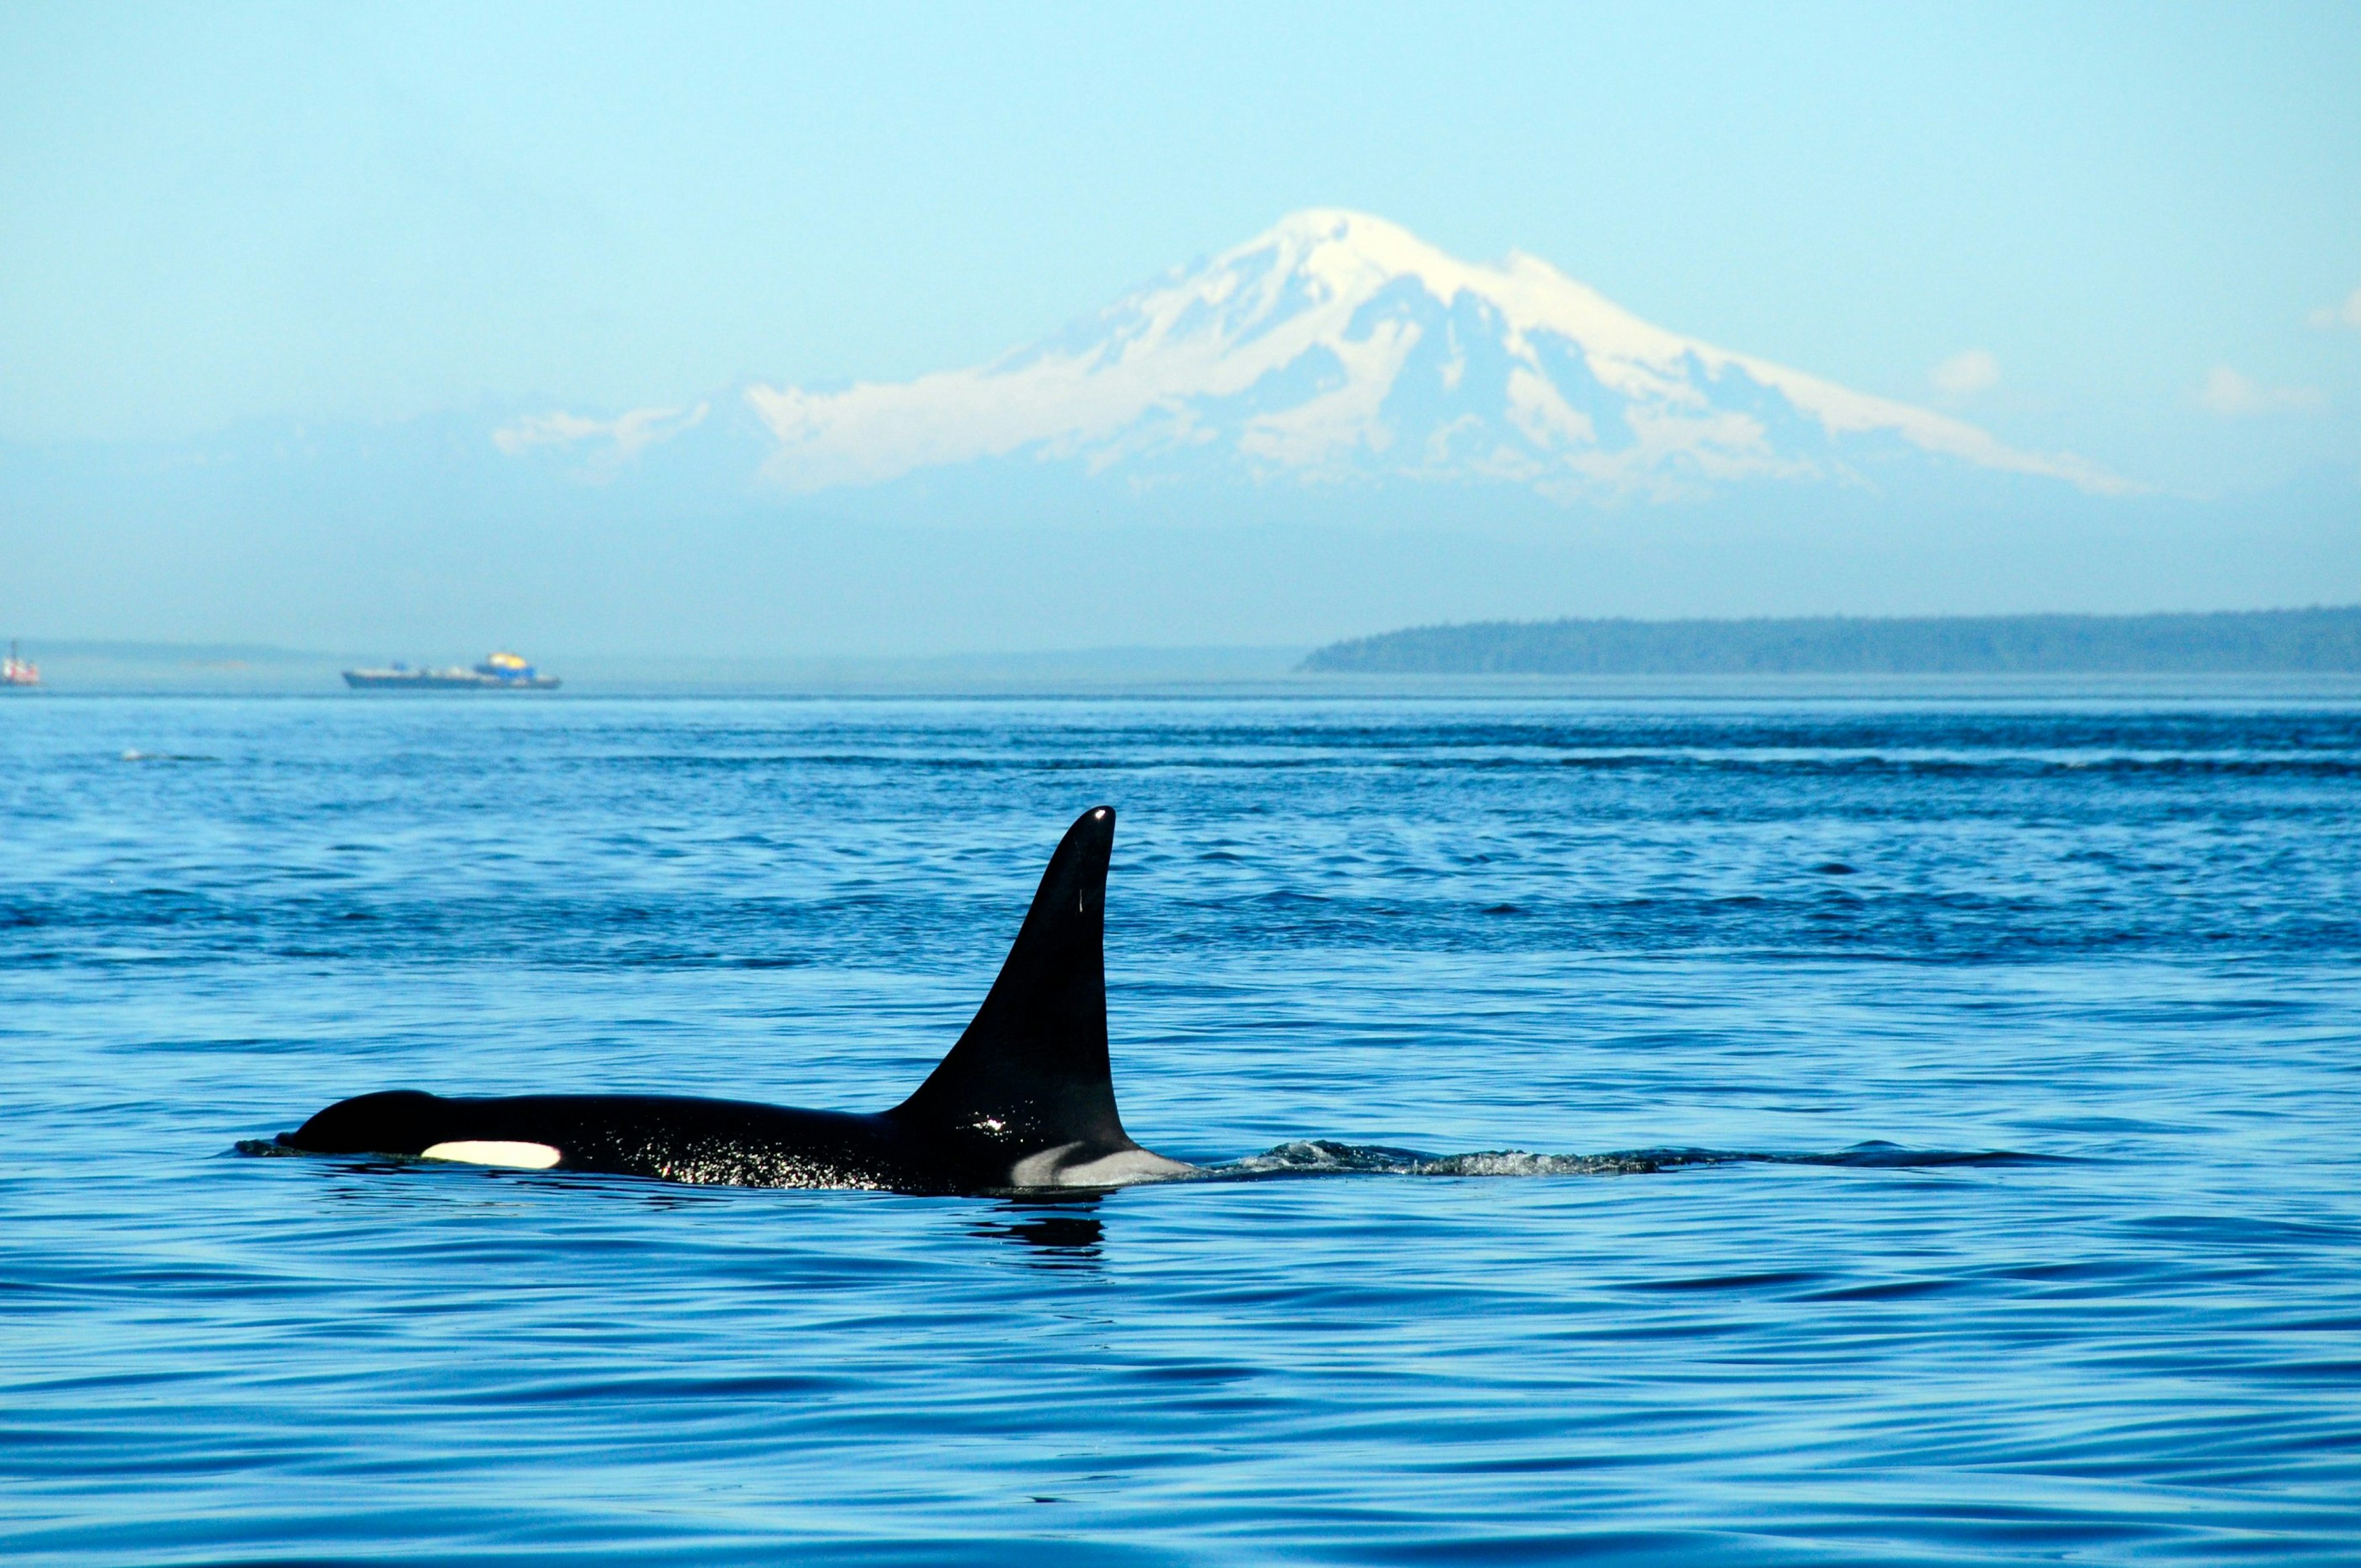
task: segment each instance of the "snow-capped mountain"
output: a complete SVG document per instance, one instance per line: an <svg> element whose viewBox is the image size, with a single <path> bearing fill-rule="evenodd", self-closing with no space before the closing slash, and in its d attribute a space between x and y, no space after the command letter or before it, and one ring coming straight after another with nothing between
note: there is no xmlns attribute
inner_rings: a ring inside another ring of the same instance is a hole
<svg viewBox="0 0 2361 1568"><path fill-rule="evenodd" d="M1556 499L1700 496L1751 479L1871 485L1896 461L1940 463L2056 479L2090 493L2124 490L2124 481L2073 455L2024 453L1964 422L1652 326L1537 258L1514 253L1499 267L1464 263L1377 217L1325 208L1293 214L1257 238L1138 291L1056 336L982 367L826 393L758 384L744 395L776 444L763 472L790 491L872 485L930 468L1002 458L1060 463L1140 487L1219 474L1274 484L1386 479L1510 482Z"/></svg>

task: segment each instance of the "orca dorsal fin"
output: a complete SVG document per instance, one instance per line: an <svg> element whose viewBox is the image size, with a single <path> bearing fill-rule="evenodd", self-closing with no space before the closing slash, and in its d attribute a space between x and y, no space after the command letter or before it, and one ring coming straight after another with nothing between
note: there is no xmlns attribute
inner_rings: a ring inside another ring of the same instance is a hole
<svg viewBox="0 0 2361 1568"><path fill-rule="evenodd" d="M1135 1149L1117 1115L1109 1060L1103 949L1104 896L1116 816L1111 806L1088 810L1071 827L1053 855L999 975L965 1032L922 1085L889 1116L1011 1150L1043 1149L1078 1144L1093 1153Z"/></svg>

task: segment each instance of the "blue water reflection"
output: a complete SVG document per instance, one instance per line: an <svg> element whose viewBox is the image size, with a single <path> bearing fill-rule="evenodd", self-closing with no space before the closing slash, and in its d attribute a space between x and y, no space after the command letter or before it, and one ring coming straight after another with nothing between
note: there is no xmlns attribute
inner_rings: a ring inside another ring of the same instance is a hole
<svg viewBox="0 0 2361 1568"><path fill-rule="evenodd" d="M0 1552L17 1563L1130 1562L2349 1560L2361 1517L2361 704L2331 700L1923 697L1871 701L265 701L41 698L0 717ZM1127 1124L1149 1146L1249 1177L1049 1201L689 1189L606 1178L234 1154L341 1095L401 1083L454 1091L658 1090L874 1109L914 1085L966 1019L1064 822L1101 798L1124 807L1108 927L1115 1067Z"/></svg>

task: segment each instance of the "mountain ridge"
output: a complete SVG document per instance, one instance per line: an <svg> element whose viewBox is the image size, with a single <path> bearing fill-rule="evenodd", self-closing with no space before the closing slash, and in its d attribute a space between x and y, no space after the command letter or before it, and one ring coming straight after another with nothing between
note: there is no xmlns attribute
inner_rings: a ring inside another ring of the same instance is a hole
<svg viewBox="0 0 2361 1568"><path fill-rule="evenodd" d="M727 421L758 430L764 451L748 467L708 476L782 498L883 487L920 475L997 467L982 489L997 492L1055 466L1129 493L1243 483L1284 493L1382 486L1518 487L1554 503L1689 500L1816 484L1874 495L1973 475L2024 479L2100 498L2147 491L2083 457L2016 449L1966 422L1653 325L1538 258L1513 250L1499 264L1464 262L1384 219L1334 207L1293 213L1245 243L1175 269L1056 333L977 366L821 389L752 380L700 400L593 417L558 410L516 416L490 433L505 459L556 456L591 482L609 482L661 447L692 445Z"/></svg>
<svg viewBox="0 0 2361 1568"><path fill-rule="evenodd" d="M1318 485L1376 480L1515 484L1558 501L1693 499L1746 483L1815 482L1871 488L1897 463L1931 463L2051 480L2090 495L2123 495L2140 488L2074 455L2020 452L1972 424L1654 326L1537 258L1515 251L1499 265L1463 262L1384 219L1336 208L1295 212L1246 243L1173 270L1049 337L976 367L824 391L754 381L741 393L776 444L762 472L787 493L873 486L919 472L980 462L1060 462L1139 488L1225 477ZM562 441L567 430L609 432L619 449L680 421L681 411L647 411L602 423L554 414L502 433L508 442Z"/></svg>

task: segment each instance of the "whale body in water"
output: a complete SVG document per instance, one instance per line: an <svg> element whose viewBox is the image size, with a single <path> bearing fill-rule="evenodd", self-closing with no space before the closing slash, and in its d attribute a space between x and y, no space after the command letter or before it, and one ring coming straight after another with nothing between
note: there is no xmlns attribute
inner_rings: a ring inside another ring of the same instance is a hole
<svg viewBox="0 0 2361 1568"><path fill-rule="evenodd" d="M370 1093L333 1104L277 1141L291 1150L453 1160L487 1165L620 1174L706 1184L877 1189L928 1193L1115 1186L1192 1174L1197 1168L1146 1151L1126 1133L1116 1108L1109 1057L1103 953L1104 904L1116 814L1104 805L1082 815L1060 842L1000 973L965 1032L919 1088L894 1108L869 1114L698 1098L637 1095L531 1095L492 1098L448 1097L406 1090Z"/></svg>

